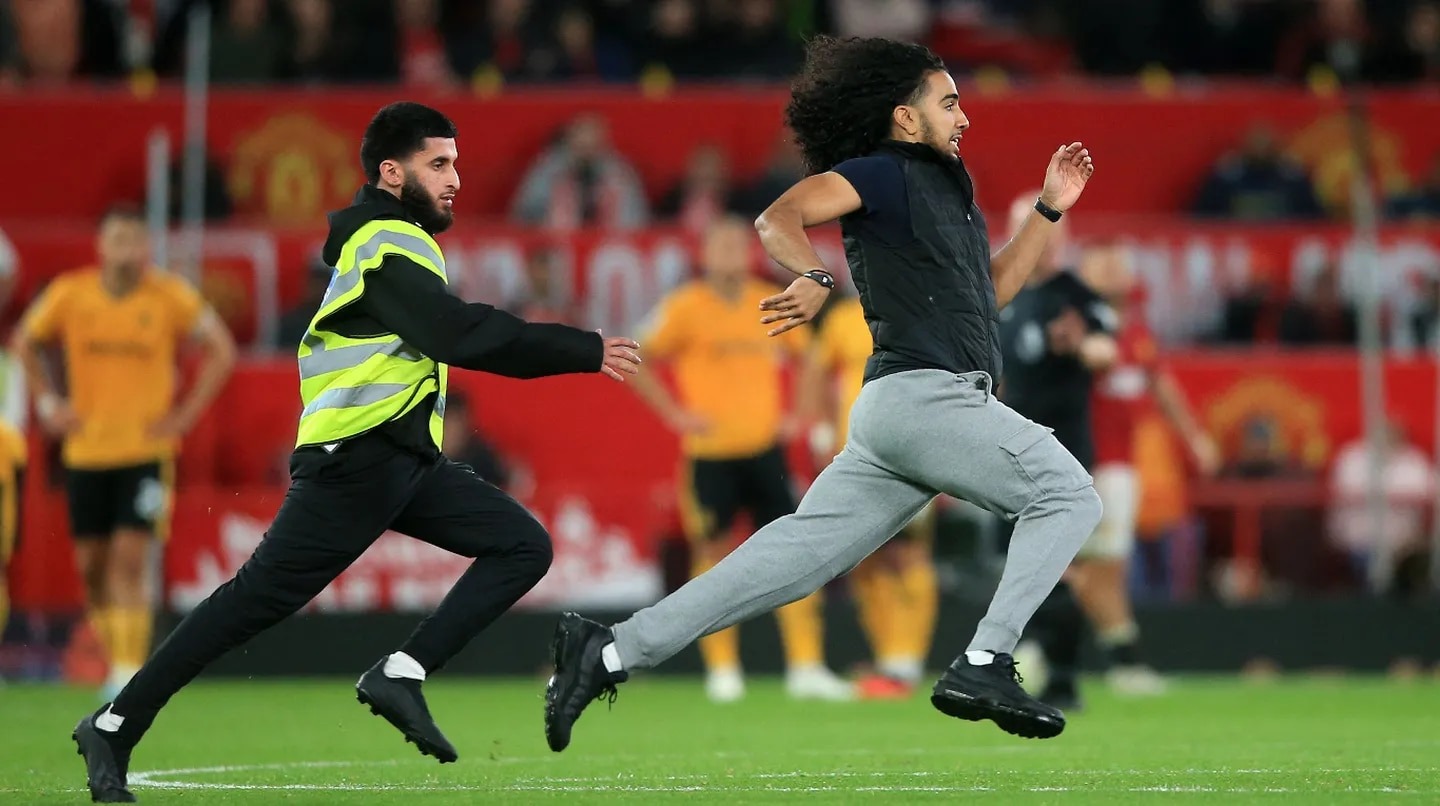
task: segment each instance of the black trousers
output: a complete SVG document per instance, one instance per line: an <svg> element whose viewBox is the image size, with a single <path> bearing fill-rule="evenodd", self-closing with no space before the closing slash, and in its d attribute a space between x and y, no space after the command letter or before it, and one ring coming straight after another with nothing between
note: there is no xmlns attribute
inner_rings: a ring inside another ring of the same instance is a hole
<svg viewBox="0 0 1440 806"><path fill-rule="evenodd" d="M316 596L389 528L463 556L477 558L434 612L420 623L401 649L430 671L437 670L544 577L553 555L548 532L522 505L463 466L442 457L427 458L401 451L379 436L368 436L343 444L332 455L318 448L297 450L291 462L292 483L269 531L239 571L184 618L118 696L112 711L126 718L125 731L137 740L166 702L218 657L297 611Z"/></svg>

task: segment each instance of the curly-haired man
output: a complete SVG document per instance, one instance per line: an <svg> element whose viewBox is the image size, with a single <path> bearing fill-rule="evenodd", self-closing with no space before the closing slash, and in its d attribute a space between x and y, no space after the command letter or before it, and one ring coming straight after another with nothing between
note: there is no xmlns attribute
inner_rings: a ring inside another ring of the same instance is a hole
<svg viewBox="0 0 1440 806"><path fill-rule="evenodd" d="M799 599L852 568L890 538L939 492L970 500L1016 520L1005 571L976 635L934 686L931 704L947 715L968 720L989 719L1011 734L1045 739L1063 731L1064 715L1022 690L1011 654L1026 623L1099 521L1102 507L1087 473L1046 428L1029 421L996 399L993 386L1000 370L999 311L1024 285L1061 214L1077 201L1095 167L1078 141L1052 152L1036 206L1010 242L992 256L987 231L958 148L968 125L955 84L938 57L923 47L881 39L812 39L786 115L811 173L779 198L755 223L770 257L799 276L786 290L760 303L773 336L812 320L835 284L806 236L806 228L839 219L851 272L875 343L862 390L851 411L848 443L810 488L796 513L768 524L724 560L658 603L611 628L565 613L551 643L556 671L546 691L545 730L555 752L569 745L573 724L591 700L612 695L632 670L656 666L699 637Z"/></svg>

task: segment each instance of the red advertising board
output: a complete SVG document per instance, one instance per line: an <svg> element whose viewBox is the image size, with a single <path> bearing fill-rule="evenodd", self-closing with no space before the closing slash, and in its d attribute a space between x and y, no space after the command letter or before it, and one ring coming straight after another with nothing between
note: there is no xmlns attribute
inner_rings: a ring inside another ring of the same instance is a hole
<svg viewBox="0 0 1440 806"><path fill-rule="evenodd" d="M528 382L461 374L455 380L471 394L479 427L528 479L516 493L548 524L557 544L554 570L526 603L540 608L571 604L641 604L659 590L654 560L657 539L674 526L673 491L679 465L677 443L627 388L595 377L570 377ZM190 438L181 466L181 486L167 553L166 578L170 604L184 609L234 572L261 537L284 492L271 478L291 444L297 408L293 365L278 361L245 365L230 384L217 407ZM1260 417L1275 426L1281 448L1299 464L1321 471L1338 447L1360 435L1362 424L1359 360L1351 353L1276 353L1176 353L1168 359L1202 421L1230 452L1243 425ZM465 561L390 534L315 605L329 609L426 608L463 569ZM62 609L78 606L81 594L73 573L62 496L46 486L42 450L36 450L37 468L30 474L24 540L13 570L15 599L19 608ZM1436 373L1433 361L1389 359L1384 369L1390 410L1415 443L1428 450L1434 441Z"/></svg>
<svg viewBox="0 0 1440 806"><path fill-rule="evenodd" d="M1216 86L1160 94L1072 82L996 93L962 85L965 109L973 124L963 146L983 205L994 211L1041 180L1046 160L1058 143L1081 139L1093 148L1101 172L1086 197L1086 210L1097 213L1167 213L1185 209L1218 156L1236 146L1251 123L1267 122L1280 131L1289 150L1306 164L1327 204L1342 205L1353 165L1341 99L1295 89ZM525 90L491 97L455 94L415 98L443 108L460 127L461 212L470 216L503 216L525 171L565 123L587 112L606 120L615 147L635 164L651 198L659 198L680 177L691 152L700 144L719 144L742 181L757 176L776 147L786 95L778 89L691 89L665 97L625 89ZM216 90L209 99L208 145L240 212L275 226L309 226L348 200L360 182L356 153L363 126L379 106L397 99L392 91L329 89L323 90ZM81 89L0 94L0 120L24 123L0 127L0 150L8 154L34 154L59 166L52 178L0 199L0 219L92 217L115 200L143 196L147 137L168 131L174 152L182 134L183 96L172 88L149 94ZM1430 88L1373 92L1366 105L1374 127L1374 163L1387 188L1419 175L1440 150L1440 128L1432 123L1440 97Z"/></svg>

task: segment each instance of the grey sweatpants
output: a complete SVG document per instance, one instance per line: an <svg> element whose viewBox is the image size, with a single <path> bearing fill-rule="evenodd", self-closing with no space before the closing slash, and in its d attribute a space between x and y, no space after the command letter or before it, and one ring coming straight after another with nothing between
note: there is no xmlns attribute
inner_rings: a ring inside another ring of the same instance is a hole
<svg viewBox="0 0 1440 806"><path fill-rule="evenodd" d="M865 385L851 411L848 444L811 486L794 513L766 525L710 570L613 628L618 655L625 669L654 667L699 638L802 598L853 568L883 544L938 493L946 493L1016 519L1002 579L968 649L1012 653L1021 632L1101 518L1101 503L1083 466L1045 429L994 398L992 380L983 371L958 375L939 370L916 370L883 377Z"/></svg>

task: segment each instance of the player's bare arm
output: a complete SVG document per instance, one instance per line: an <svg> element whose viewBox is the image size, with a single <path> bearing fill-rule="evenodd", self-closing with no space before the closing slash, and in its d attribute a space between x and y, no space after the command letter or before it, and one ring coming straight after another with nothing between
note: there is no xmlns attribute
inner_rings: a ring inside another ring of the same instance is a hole
<svg viewBox="0 0 1440 806"><path fill-rule="evenodd" d="M199 374L182 400L168 416L152 427L152 435L159 437L181 437L190 430L223 388L235 365L237 350L232 336L221 318L209 305L202 312L190 337L191 342L203 353Z"/></svg>
<svg viewBox="0 0 1440 806"><path fill-rule="evenodd" d="M11 352L19 357L28 386L33 392L37 414L45 431L54 436L61 436L78 428L80 421L69 403L59 392L45 365L43 352L50 342L37 339L23 325L18 328L12 340Z"/></svg>
<svg viewBox="0 0 1440 806"><path fill-rule="evenodd" d="M1008 304L1025 284L1039 259L1050 236L1051 222L1037 211L1032 210L1012 239L992 256L991 271L998 305L1001 309ZM1047 168L1040 199L1047 206L1063 214L1077 202L1094 171L1094 164L1087 148L1078 141L1061 147L1054 153Z"/></svg>
<svg viewBox="0 0 1440 806"><path fill-rule="evenodd" d="M656 375L654 371L636 374L633 380L633 386L636 393L661 419L672 431L679 435L692 434L702 434L709 430L709 423L702 417L688 410L677 401L666 386Z"/></svg>
<svg viewBox="0 0 1440 806"><path fill-rule="evenodd" d="M1218 472L1221 461L1218 447L1211 436L1203 430L1194 416L1178 384L1170 373L1162 369L1149 373L1150 390L1165 417L1185 441L1201 473L1208 476Z"/></svg>
<svg viewBox="0 0 1440 806"><path fill-rule="evenodd" d="M826 172L802 180L781 196L756 219L755 228L768 255L786 269L798 275L813 271L828 272L805 232L806 228L834 221L863 207L858 191L838 173ZM775 336L812 320L828 297L830 288L801 275L783 292L762 301L760 309L771 312L760 320L764 324L782 323L768 333Z"/></svg>

